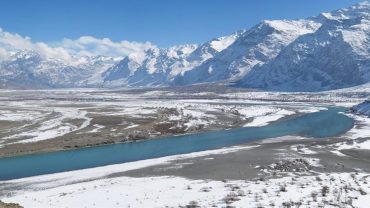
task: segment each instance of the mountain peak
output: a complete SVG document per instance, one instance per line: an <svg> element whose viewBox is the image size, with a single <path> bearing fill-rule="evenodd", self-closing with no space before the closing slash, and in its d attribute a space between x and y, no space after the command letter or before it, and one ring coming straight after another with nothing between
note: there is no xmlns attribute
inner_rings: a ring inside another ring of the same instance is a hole
<svg viewBox="0 0 370 208"><path fill-rule="evenodd" d="M210 41L209 44L212 48L218 52L220 52L230 46L241 33L242 35L242 31L238 31L238 32L232 34L232 35L220 37L221 38L216 38Z"/></svg>
<svg viewBox="0 0 370 208"><path fill-rule="evenodd" d="M370 19L370 2L366 1L365 1L352 6L347 8L337 10L330 12L324 12L320 14L317 18L318 20L322 19L331 21L336 20L334 21L339 21L351 19L361 18L365 18Z"/></svg>

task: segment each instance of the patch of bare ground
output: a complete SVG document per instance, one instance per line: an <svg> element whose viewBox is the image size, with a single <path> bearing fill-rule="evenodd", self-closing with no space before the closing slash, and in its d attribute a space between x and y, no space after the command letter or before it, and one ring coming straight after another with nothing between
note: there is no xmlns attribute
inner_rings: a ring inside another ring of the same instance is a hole
<svg viewBox="0 0 370 208"><path fill-rule="evenodd" d="M7 203L0 201L0 208L22 208L24 207L16 203Z"/></svg>

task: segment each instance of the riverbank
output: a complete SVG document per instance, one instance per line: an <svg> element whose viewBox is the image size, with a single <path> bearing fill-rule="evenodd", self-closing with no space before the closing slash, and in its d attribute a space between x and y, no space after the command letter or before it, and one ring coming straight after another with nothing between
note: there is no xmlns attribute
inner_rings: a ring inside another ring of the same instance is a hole
<svg viewBox="0 0 370 208"><path fill-rule="evenodd" d="M4 127L0 129L0 158L13 156L75 149L150 139L168 136L203 132L242 127L263 126L273 122L311 112L315 112L323 109L310 103L286 102L270 102L248 99L230 98L230 94L220 95L213 93L198 93L191 97L183 93L175 94L171 92L147 91L133 95L131 91L126 92L78 91L44 91L40 92L36 91L0 91L0 125ZM285 101L284 96L280 100Z"/></svg>
<svg viewBox="0 0 370 208"><path fill-rule="evenodd" d="M263 140L258 142L252 142L242 146L140 161L128 163L61 173L7 181L1 183L0 199L6 202L17 202L28 207L74 207L78 206L97 207L144 207L148 206L153 207L196 205L202 207L216 206L253 207L282 207L286 205L305 207L316 207L321 206L330 207L341 206L366 207L370 194L370 152L365 148L357 148L356 143L360 143L370 141L370 122L361 120L363 117L356 117L356 123L354 129L339 137L319 140L292 136ZM349 146L338 151L337 146L344 143Z"/></svg>

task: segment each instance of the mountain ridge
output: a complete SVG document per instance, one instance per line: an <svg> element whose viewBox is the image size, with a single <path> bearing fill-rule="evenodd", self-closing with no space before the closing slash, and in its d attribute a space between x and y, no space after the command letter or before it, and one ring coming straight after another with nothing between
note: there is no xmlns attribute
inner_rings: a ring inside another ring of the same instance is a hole
<svg viewBox="0 0 370 208"><path fill-rule="evenodd" d="M356 86L370 82L370 2L363 2L350 7L330 12L325 12L311 18L294 20L265 20L247 30L241 30L226 36L212 39L202 44L187 44L164 48L153 47L144 51L132 53L122 58L103 56L90 56L72 57L72 61L68 63L62 60L42 57L34 51L27 50L15 52L8 58L0 61L0 88L7 88L33 88L96 87L146 87L177 86L210 83L220 83L240 87L245 87L273 91L323 91Z"/></svg>

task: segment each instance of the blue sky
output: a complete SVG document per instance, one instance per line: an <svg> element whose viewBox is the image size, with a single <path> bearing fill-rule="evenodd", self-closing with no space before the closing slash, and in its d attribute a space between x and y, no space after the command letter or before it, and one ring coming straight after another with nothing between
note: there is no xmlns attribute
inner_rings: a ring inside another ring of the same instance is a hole
<svg viewBox="0 0 370 208"><path fill-rule="evenodd" d="M329 11L349 6L361 1L355 0L257 0L252 1L248 0L130 0L31 0L0 0L0 26L3 30L31 37L33 41L41 41L49 43L67 38L76 39L81 36L88 35L100 38L107 37L114 41L124 40L141 42L149 41L161 47L165 47L185 43L200 43L215 37L229 34L239 29L248 28L265 19L291 19L309 17L325 11Z"/></svg>

